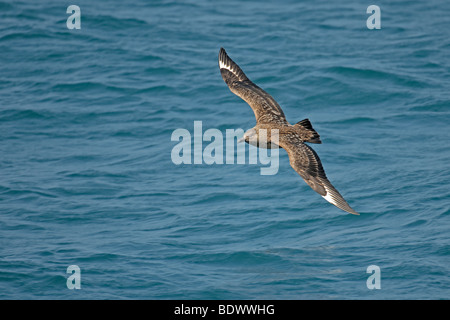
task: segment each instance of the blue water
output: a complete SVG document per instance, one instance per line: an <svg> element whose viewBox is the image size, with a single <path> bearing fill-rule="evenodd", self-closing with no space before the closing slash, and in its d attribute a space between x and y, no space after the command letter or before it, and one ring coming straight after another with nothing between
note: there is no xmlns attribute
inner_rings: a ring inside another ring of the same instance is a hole
<svg viewBox="0 0 450 320"><path fill-rule="evenodd" d="M230 1L223 3L203 0L181 1L79 1L68 3L53 1L1 1L0 11L0 299L448 299L450 295L450 129L450 1L381 1L381 30L369 30L366 26L368 2L290 1ZM203 129L248 129L255 125L254 115L248 105L229 91L219 73L217 59L219 48L223 46L249 77L278 101L291 124L308 117L324 143L312 146L320 156L329 179L361 216L349 215L326 202L303 182L290 166L286 152L280 150L280 166L277 175L260 175L261 164L173 164L171 133L181 127L193 132L194 121L202 121ZM68 4L81 7L81 29L69 30L66 26ZM69 290L66 284L70 264L80 266L81 289ZM380 267L381 289L367 289L369 265Z"/></svg>

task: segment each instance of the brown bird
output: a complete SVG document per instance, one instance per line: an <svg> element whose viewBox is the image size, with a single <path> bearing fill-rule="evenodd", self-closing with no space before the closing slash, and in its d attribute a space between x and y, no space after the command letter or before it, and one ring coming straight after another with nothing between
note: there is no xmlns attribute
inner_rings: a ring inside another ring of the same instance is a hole
<svg viewBox="0 0 450 320"><path fill-rule="evenodd" d="M305 119L293 125L287 121L281 108L273 97L249 80L241 69L227 54L222 47L219 53L219 66L222 77L231 91L248 103L254 112L257 124L246 132L241 140L258 147L269 148L282 148L287 151L292 168L300 175L311 188L322 196L327 201L341 209L352 214L359 215L356 211L352 209L341 195L328 180L317 153L304 142L321 144L320 135L314 130L309 120Z"/></svg>

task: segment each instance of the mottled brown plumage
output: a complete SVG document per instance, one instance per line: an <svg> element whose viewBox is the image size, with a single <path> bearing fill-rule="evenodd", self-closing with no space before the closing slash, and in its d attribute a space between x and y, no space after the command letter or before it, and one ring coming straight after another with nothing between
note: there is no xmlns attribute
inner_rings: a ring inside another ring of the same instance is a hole
<svg viewBox="0 0 450 320"><path fill-rule="evenodd" d="M341 209L353 214L359 214L352 209L340 194L329 181L326 176L320 160L316 152L303 142L317 143L321 143L320 136L313 128L308 119L303 120L294 125L289 124L281 108L275 100L266 92L249 80L241 69L227 54L225 50L221 48L219 54L219 66L222 77L232 92L248 103L254 112L257 123L255 127L246 132L243 139L248 143L253 144L259 147L277 147L272 141L278 141L278 147L286 150L289 156L291 166L305 181L312 189L318 193L329 202ZM275 138L270 132L278 132ZM264 130L264 136L260 133ZM263 141L262 136L267 138Z"/></svg>

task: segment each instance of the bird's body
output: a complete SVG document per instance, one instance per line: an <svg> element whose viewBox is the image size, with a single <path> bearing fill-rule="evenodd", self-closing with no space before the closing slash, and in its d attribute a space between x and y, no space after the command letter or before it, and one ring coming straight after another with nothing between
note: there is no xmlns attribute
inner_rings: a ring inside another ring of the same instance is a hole
<svg viewBox="0 0 450 320"><path fill-rule="evenodd" d="M254 112L257 122L256 126L245 133L243 138L247 143L264 148L282 148L286 150L289 156L291 166L305 181L310 187L328 201L343 210L353 214L359 214L353 210L329 181L326 176L320 160L316 152L304 142L321 144L320 136L313 128L309 120L305 119L293 125L288 122L280 106L269 94L249 80L237 64L230 58L222 47L219 53L219 66L222 77L232 92L248 103Z"/></svg>

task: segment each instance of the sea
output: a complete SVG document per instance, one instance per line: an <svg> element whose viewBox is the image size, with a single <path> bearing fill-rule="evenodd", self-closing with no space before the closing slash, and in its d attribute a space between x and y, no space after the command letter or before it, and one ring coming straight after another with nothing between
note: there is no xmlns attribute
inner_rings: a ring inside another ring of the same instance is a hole
<svg viewBox="0 0 450 320"><path fill-rule="evenodd" d="M144 0L118 1L1 1L0 6L0 299L9 300L343 300L447 300L450 296L450 1L442 1L272 1ZM228 89L220 74L217 55L222 46L253 82L275 97L291 124L307 118L320 136L323 144L309 144L319 155L328 178L360 216L349 214L330 204L310 188L292 168L286 150L280 149L276 174L261 174L269 164L250 160L249 154L259 150L249 145L238 155L238 143L227 152L227 131L241 133L256 125L252 108Z"/></svg>

